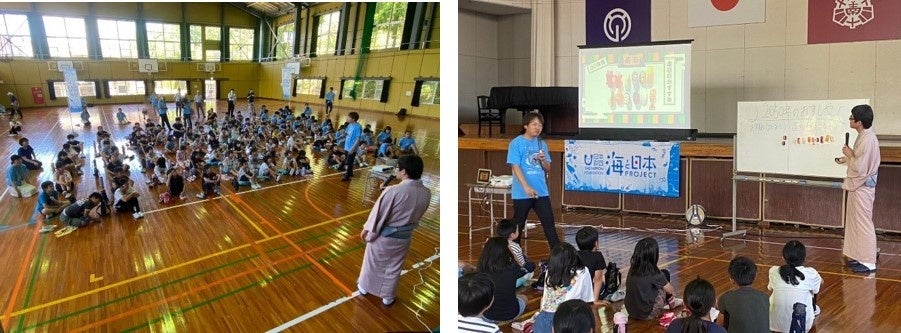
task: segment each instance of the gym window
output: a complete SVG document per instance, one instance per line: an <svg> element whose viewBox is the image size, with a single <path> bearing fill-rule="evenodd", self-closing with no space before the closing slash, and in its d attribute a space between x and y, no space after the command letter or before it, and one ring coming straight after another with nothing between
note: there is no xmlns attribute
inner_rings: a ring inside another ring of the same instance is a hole
<svg viewBox="0 0 901 333"><path fill-rule="evenodd" d="M81 57L88 58L86 31L84 19L80 18L59 17L51 16L44 16L43 18L49 51L51 57L66 58Z"/></svg>

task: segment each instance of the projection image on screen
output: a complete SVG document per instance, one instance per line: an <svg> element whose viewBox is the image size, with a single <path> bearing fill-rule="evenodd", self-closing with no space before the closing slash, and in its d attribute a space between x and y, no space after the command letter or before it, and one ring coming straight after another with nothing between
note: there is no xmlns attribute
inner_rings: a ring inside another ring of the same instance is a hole
<svg viewBox="0 0 901 333"><path fill-rule="evenodd" d="M689 41L684 43L604 48L581 48L579 55L579 128L651 128L690 129L690 65L691 45Z"/></svg>

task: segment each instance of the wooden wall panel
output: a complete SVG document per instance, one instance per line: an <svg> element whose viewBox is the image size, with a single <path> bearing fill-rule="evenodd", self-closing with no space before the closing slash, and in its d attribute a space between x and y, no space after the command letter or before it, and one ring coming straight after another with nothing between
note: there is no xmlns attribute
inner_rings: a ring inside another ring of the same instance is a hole
<svg viewBox="0 0 901 333"><path fill-rule="evenodd" d="M689 204L699 204L704 207L708 217L732 219L732 160L716 159L690 159L690 177ZM738 182L738 190L737 218L757 221L761 220L760 202L761 198L761 182Z"/></svg>
<svg viewBox="0 0 901 333"><path fill-rule="evenodd" d="M618 210L622 208L620 198L621 195L616 193L596 192L574 191L569 191L563 190L563 197L562 199L563 205L570 207L579 207L594 208Z"/></svg>
<svg viewBox="0 0 901 333"><path fill-rule="evenodd" d="M652 213L675 214L679 215L684 213L686 209L688 193L687 188L687 173L688 161L684 158L680 158L680 196L676 198L661 197L642 195L635 195L623 194L623 211L636 212Z"/></svg>
<svg viewBox="0 0 901 333"><path fill-rule="evenodd" d="M766 221L813 225L839 228L843 226L844 204L843 199L844 191L838 188L815 187L765 183L764 188L764 200L763 205L764 217Z"/></svg>
<svg viewBox="0 0 901 333"><path fill-rule="evenodd" d="M881 230L895 232L901 232L901 198L901 166L883 164L879 170L878 184L876 190L876 199L874 205L874 214L873 219L876 230Z"/></svg>

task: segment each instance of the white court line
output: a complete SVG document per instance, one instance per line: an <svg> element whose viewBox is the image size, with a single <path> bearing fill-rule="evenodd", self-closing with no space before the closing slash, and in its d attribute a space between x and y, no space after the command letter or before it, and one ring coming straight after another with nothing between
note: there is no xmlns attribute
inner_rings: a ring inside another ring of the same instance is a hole
<svg viewBox="0 0 901 333"><path fill-rule="evenodd" d="M334 174L325 175L315 178L307 178L288 182L280 183L256 189L252 189L240 192L233 192L232 194L216 196L216 197L205 199L200 199L197 201L189 202L148 211L144 211L145 214L159 212L204 202L213 200L222 199L232 195L239 195L241 194L255 192L282 186L295 184L305 182L312 182L314 180L337 176L343 176L343 172Z"/></svg>
<svg viewBox="0 0 901 333"><path fill-rule="evenodd" d="M359 291L357 290L350 296L346 296L338 299L328 304L322 306L312 311L302 315L292 320L270 330L266 333L271 333L280 332L285 330L304 321L324 312L345 302L359 296ZM413 265L410 270L403 270L401 273L402 276L431 262L440 257L440 254L435 254Z"/></svg>

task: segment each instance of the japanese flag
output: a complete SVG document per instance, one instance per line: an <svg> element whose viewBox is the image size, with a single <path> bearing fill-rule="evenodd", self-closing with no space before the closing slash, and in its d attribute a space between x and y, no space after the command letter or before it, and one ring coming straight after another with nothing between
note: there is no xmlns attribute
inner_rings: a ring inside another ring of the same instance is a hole
<svg viewBox="0 0 901 333"><path fill-rule="evenodd" d="M699 27L740 24L765 22L765 4L766 0L688 0L688 27Z"/></svg>

